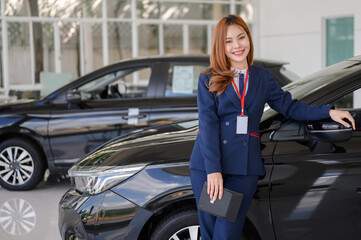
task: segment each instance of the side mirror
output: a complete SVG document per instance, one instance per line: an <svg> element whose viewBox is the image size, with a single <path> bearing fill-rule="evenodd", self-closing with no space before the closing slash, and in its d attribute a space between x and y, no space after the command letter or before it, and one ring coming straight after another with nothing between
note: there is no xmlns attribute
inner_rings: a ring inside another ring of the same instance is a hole
<svg viewBox="0 0 361 240"><path fill-rule="evenodd" d="M280 128L272 132L270 136L272 141L301 141L305 139L305 131L304 124L293 120L289 120L281 125Z"/></svg>
<svg viewBox="0 0 361 240"><path fill-rule="evenodd" d="M79 90L75 89L71 90L67 93L67 99L68 103L77 104L79 104L81 101L81 95Z"/></svg>
<svg viewBox="0 0 361 240"><path fill-rule="evenodd" d="M331 143L342 142L348 141L352 136L352 132L353 132L352 128L344 128L344 126L338 123L320 123L315 126L314 124L309 124L307 127L307 131L310 138L318 141Z"/></svg>

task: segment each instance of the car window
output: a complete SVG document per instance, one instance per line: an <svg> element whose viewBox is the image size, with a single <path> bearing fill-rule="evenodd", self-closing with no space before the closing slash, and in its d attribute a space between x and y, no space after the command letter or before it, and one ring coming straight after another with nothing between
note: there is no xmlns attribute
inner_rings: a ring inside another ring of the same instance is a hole
<svg viewBox="0 0 361 240"><path fill-rule="evenodd" d="M335 109L351 109L361 108L361 89L359 89L357 90L352 92L348 94L343 96L332 102L330 104L335 106Z"/></svg>
<svg viewBox="0 0 361 240"><path fill-rule="evenodd" d="M189 96L197 96L197 89L198 79L200 72L208 68L208 66L201 65L181 64L174 64L170 66L168 73L168 78L166 87L165 92L166 97Z"/></svg>
<svg viewBox="0 0 361 240"><path fill-rule="evenodd" d="M147 91L150 78L151 74L151 67L142 67L140 68L125 69L108 74L96 79L81 86L77 89L80 91L82 100L95 100L99 99L122 98L141 98L146 96Z"/></svg>

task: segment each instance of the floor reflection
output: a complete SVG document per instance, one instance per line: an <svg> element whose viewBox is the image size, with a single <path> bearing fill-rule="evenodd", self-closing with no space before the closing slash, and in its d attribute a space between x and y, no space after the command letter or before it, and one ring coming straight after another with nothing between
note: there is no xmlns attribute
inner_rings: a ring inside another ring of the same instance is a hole
<svg viewBox="0 0 361 240"><path fill-rule="evenodd" d="M17 236L26 235L34 229L36 222L36 213L34 209L30 203L23 199L15 198L8 200L1 206L0 211L0 222L1 226L5 231L11 235Z"/></svg>
<svg viewBox="0 0 361 240"><path fill-rule="evenodd" d="M11 192L0 187L0 240L30 240L34 239L41 240L50 240L61 240L58 228L58 204L62 196L70 187L70 183L68 179L64 178L51 178L46 182L40 183L35 189L28 191Z"/></svg>

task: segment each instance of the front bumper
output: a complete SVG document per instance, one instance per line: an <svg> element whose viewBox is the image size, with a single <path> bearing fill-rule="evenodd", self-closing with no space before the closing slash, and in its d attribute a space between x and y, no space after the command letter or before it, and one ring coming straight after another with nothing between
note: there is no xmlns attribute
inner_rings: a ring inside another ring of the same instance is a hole
<svg viewBox="0 0 361 240"><path fill-rule="evenodd" d="M138 239L140 233L147 221L153 213L144 209L113 192L109 190L97 195L91 196L83 195L73 190L69 190L62 198L59 204L59 228L62 239L83 239L89 240L96 239Z"/></svg>

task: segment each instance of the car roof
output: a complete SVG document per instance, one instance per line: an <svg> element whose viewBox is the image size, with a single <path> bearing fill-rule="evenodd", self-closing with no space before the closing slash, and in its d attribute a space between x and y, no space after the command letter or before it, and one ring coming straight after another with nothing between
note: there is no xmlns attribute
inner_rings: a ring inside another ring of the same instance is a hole
<svg viewBox="0 0 361 240"><path fill-rule="evenodd" d="M120 61L102 67L80 77L58 89L43 98L44 99L51 99L65 90L70 86L75 85L80 81L80 82L90 77L98 74L101 72L109 72L118 67L125 64L131 66L131 65L147 64L154 62L169 62L167 61L174 62L198 62L209 63L209 55L186 55L168 54L166 55L142 56L129 59L124 59ZM261 67L266 67L270 68L275 67L279 67L286 63L278 61L262 59L255 59L254 63Z"/></svg>

